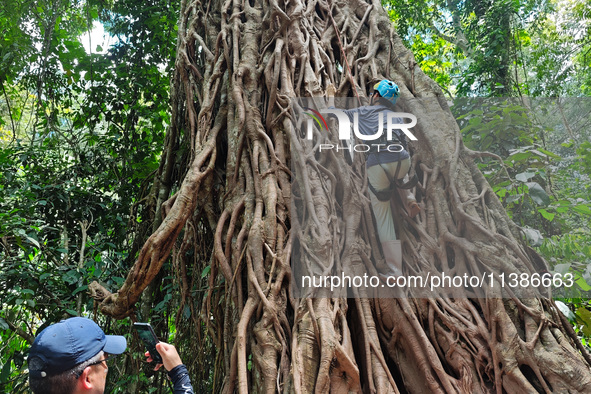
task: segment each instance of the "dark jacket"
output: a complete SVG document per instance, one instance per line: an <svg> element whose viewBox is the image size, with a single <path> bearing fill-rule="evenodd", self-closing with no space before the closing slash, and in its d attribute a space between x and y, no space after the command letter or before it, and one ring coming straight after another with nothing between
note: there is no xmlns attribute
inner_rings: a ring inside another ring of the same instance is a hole
<svg viewBox="0 0 591 394"><path fill-rule="evenodd" d="M169 371L168 374L173 384L173 394L194 394L193 388L191 384L190 378L186 366L183 364L181 364Z"/></svg>

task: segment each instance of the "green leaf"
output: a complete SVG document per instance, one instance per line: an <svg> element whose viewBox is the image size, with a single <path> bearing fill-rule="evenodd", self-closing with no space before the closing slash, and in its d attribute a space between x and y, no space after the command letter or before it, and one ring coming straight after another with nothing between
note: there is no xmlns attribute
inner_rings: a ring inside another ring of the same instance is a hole
<svg viewBox="0 0 591 394"><path fill-rule="evenodd" d="M538 211L546 220L551 221L554 219L555 215L554 213L551 213L547 211L544 209L539 209Z"/></svg>
<svg viewBox="0 0 591 394"><path fill-rule="evenodd" d="M579 213L590 215L591 215L591 210L588 205L580 204L575 206L572 209Z"/></svg>
<svg viewBox="0 0 591 394"><path fill-rule="evenodd" d="M586 282L584 278L583 279L580 275L576 275L577 279L576 281L575 281L583 291L587 291L591 290L591 286Z"/></svg>
<svg viewBox="0 0 591 394"><path fill-rule="evenodd" d="M536 204L546 206L550 204L550 198L544 190L538 183L534 182L527 183L527 185L529 190L529 194L532 199Z"/></svg>
<svg viewBox="0 0 591 394"><path fill-rule="evenodd" d="M11 360L9 359L3 367L0 373L0 383L4 383L8 379L10 375L11 365Z"/></svg>
<svg viewBox="0 0 591 394"><path fill-rule="evenodd" d="M36 235L32 233L30 234L24 234L25 238L31 243L39 249L41 248L39 243L37 239L36 239Z"/></svg>
<svg viewBox="0 0 591 394"><path fill-rule="evenodd" d="M520 152L518 153L513 154L506 160L510 161L517 162L525 160L531 156L531 153L529 152Z"/></svg>
<svg viewBox="0 0 591 394"><path fill-rule="evenodd" d="M166 302L164 301L160 301L154 308L154 312L159 312L164 309Z"/></svg>
<svg viewBox="0 0 591 394"><path fill-rule="evenodd" d="M473 126L477 126L481 124L482 122L482 118L478 117L474 117L476 118L472 118L469 120L469 124Z"/></svg>
<svg viewBox="0 0 591 394"><path fill-rule="evenodd" d="M527 239L531 246L538 247L536 246L541 246L543 242L543 237L539 230L523 227L522 229Z"/></svg>
<svg viewBox="0 0 591 394"><path fill-rule="evenodd" d="M556 273L560 274L563 276L570 271L571 263L563 263L561 264L556 264L553 269L552 271Z"/></svg>
<svg viewBox="0 0 591 394"><path fill-rule="evenodd" d="M84 285L79 287L71 294L74 295L75 295L80 292L88 289L88 285Z"/></svg>
<svg viewBox="0 0 591 394"><path fill-rule="evenodd" d="M524 194L516 194L514 195L510 195L506 200L506 202L507 204L512 203L519 200L523 195Z"/></svg>
<svg viewBox="0 0 591 394"><path fill-rule="evenodd" d="M65 311L69 314L73 316L77 316L77 312L75 310L71 309L66 309Z"/></svg>
<svg viewBox="0 0 591 394"><path fill-rule="evenodd" d="M205 267L202 272L201 277L202 279L206 277L209 273L211 269L211 265L210 267L209 265Z"/></svg>
<svg viewBox="0 0 591 394"><path fill-rule="evenodd" d="M525 183L526 182L536 174L533 172L524 172L516 175L516 179L520 181Z"/></svg>
<svg viewBox="0 0 591 394"><path fill-rule="evenodd" d="M553 158L558 159L562 159L562 157L556 154L544 149L540 148L538 148L539 151Z"/></svg>
<svg viewBox="0 0 591 394"><path fill-rule="evenodd" d="M189 306L187 305L185 305L183 309L183 315L185 319L189 319L191 315L191 310Z"/></svg>
<svg viewBox="0 0 591 394"><path fill-rule="evenodd" d="M562 302L557 300L556 302L555 300L556 305L562 314L566 317L567 317L570 322L573 323L576 321L576 317L574 313L570 310L566 304Z"/></svg>
<svg viewBox="0 0 591 394"><path fill-rule="evenodd" d="M8 330L10 328L6 321L2 318L0 318L0 329L3 330Z"/></svg>
<svg viewBox="0 0 591 394"><path fill-rule="evenodd" d="M576 315L580 318L583 323L582 331L585 336L590 337L591 335L591 311L588 310L584 307L579 307L576 311Z"/></svg>

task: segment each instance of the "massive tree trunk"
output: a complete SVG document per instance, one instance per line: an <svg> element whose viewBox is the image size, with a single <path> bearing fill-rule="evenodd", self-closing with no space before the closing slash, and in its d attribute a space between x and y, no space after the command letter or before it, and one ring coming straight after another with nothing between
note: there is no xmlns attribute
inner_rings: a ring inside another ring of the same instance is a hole
<svg viewBox="0 0 591 394"><path fill-rule="evenodd" d="M289 1L187 0L182 2L175 77L172 86L172 120L154 193L163 221L144 245L122 288L112 295L93 283L92 289L103 313L120 319L132 314L141 294L169 258L181 289L176 331L215 351L213 390L225 392L469 392L591 392L590 358L550 299L541 298L371 298L364 289L357 290L354 298L295 298L290 294L292 248L301 246L306 231L318 237L307 249L321 269L340 266L359 274L382 259L372 231L346 231L372 227L371 210L364 184L364 164L357 158L351 167L342 154L329 155L318 164L308 145L298 142L292 127L292 97L323 96L328 83L336 84L339 96L367 95L368 83L385 77L394 80L401 88L401 99L420 120L414 131L420 142L412 146L413 162L421 181L417 191L423 212L414 220L399 212L405 229L404 258L408 266L452 273L458 267L473 273L485 270L535 273L544 262L520 241L519 233L474 162L481 155L464 148L456 123L438 86L422 73L396 33L379 1ZM292 190L309 210L302 218L289 210L292 197L291 168L297 168L298 186ZM199 294L200 277L207 281L206 293ZM342 220L334 213L337 208L348 213ZM299 193L305 183L310 193ZM343 59L339 38L348 60Z"/></svg>

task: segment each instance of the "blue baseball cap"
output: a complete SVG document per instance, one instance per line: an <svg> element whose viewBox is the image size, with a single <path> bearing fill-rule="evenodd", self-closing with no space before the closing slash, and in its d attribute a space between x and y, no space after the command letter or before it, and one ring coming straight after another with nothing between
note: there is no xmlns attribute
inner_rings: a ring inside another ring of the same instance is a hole
<svg viewBox="0 0 591 394"><path fill-rule="evenodd" d="M128 345L124 336L118 336L106 335L96 323L89 319L81 317L73 317L47 327L36 337L28 355L29 375L36 377L44 377L50 375L55 375L71 369L95 356L101 351L111 354L122 354Z"/></svg>

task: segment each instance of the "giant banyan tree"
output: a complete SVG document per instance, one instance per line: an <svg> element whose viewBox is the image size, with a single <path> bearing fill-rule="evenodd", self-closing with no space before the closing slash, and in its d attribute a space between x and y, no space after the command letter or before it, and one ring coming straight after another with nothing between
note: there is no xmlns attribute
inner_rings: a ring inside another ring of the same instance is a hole
<svg viewBox="0 0 591 394"><path fill-rule="evenodd" d="M413 167L420 180L416 190L422 210L414 220L399 212L404 229L403 247L406 266L474 272L498 270L534 273L543 269L544 261L521 241L521 237L475 163L486 153L472 151L463 146L459 130L439 87L422 72L394 29L379 1L351 0L183 0L180 12L175 75L171 83L171 120L159 170L148 200L154 225L122 287L114 294L92 284L92 294L104 314L120 319L132 315L141 296L149 298L164 262L170 262L180 285L177 322L178 338L197 345L182 348L198 361L205 346L214 352L212 385L215 392L378 393L591 392L590 357L549 297L416 298L373 298L362 288L349 298L295 298L290 291L293 279L290 263L293 250L314 235L315 241L304 248L323 272L337 266L353 272L371 271L382 258L377 239L368 229L373 225L363 163L359 155L349 164L344 154L313 155L311 146L300 142L293 128L294 97L323 97L329 83L337 86L337 96L367 96L369 84L385 77L398 83L405 109L419 117L414 132L420 143L411 144ZM304 214L289 212L293 198L306 208ZM197 366L189 360L191 370L197 375ZM297 168L297 181L291 178Z"/></svg>

